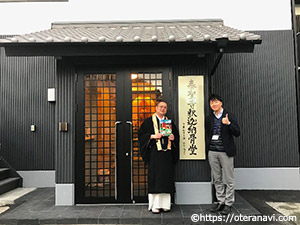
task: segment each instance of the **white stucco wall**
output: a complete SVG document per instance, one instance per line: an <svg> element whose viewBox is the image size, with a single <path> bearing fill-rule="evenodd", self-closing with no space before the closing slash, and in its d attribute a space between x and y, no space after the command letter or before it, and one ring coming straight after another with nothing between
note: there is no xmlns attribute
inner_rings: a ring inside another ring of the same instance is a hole
<svg viewBox="0 0 300 225"><path fill-rule="evenodd" d="M243 30L282 30L291 29L291 9L290 0L253 0L249 1L243 0L187 0L183 1L165 0L139 1L141 0L113 0L109 1L93 0L69 0L69 2L55 2L49 3L45 2L19 3L0 3L0 34L20 34L34 32L42 30L49 29L52 22L63 21L89 21L134 20L154 20L177 19L203 19L220 18L224 20L226 25L234 27Z"/></svg>

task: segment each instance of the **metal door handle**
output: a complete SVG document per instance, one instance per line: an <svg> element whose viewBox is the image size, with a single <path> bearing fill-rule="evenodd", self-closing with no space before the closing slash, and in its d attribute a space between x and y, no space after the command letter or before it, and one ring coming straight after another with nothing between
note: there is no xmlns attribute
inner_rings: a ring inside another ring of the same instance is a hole
<svg viewBox="0 0 300 225"><path fill-rule="evenodd" d="M132 154L133 156L133 142L132 144L133 140L133 126L132 121L126 121L126 123L130 125L130 152L131 158L130 156L131 170L131 200L133 200L133 166L132 168L133 164L133 162L132 158L133 160ZM126 153L126 156L128 156L128 153Z"/></svg>
<svg viewBox="0 0 300 225"><path fill-rule="evenodd" d="M116 121L115 124L115 200L117 200L117 125L122 123L120 122L122 121Z"/></svg>

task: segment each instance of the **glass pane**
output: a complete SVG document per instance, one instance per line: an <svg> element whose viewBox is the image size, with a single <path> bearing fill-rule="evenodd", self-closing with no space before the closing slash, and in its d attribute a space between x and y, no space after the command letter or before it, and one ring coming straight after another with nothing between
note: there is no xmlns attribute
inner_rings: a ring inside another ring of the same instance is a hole
<svg viewBox="0 0 300 225"><path fill-rule="evenodd" d="M114 131L114 125L116 117L116 91L115 86L116 82L116 78L115 74L86 74L84 78L85 80L85 188L85 197L113 197L115 192L114 189L115 185L114 184L115 180L114 173L115 164Z"/></svg>
<svg viewBox="0 0 300 225"><path fill-rule="evenodd" d="M138 131L140 126L144 120L152 115L155 111L156 101L162 98L162 73L134 73L139 75L136 76L131 75L132 89L132 111L133 133L133 147L132 151L133 163L133 191L134 197L146 197L148 192L147 189L148 186L147 183L148 176L147 171L147 165L143 161L139 151L138 140Z"/></svg>

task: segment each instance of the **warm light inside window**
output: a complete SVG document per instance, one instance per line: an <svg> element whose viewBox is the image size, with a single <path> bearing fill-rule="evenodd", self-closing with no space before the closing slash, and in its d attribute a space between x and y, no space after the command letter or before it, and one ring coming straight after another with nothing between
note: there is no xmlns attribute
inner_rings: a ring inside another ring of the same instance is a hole
<svg viewBox="0 0 300 225"><path fill-rule="evenodd" d="M131 78L132 80L137 78L139 76L136 74L131 74Z"/></svg>

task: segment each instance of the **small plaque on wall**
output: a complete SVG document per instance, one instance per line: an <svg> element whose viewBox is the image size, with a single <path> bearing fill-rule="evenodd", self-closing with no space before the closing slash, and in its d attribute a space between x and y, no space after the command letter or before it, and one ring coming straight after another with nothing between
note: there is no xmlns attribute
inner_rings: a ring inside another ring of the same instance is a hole
<svg viewBox="0 0 300 225"><path fill-rule="evenodd" d="M204 94L204 76L200 75L196 75L194 76L178 76L178 102L179 121L180 143L180 160L205 160L205 129Z"/></svg>

